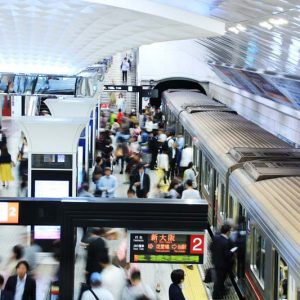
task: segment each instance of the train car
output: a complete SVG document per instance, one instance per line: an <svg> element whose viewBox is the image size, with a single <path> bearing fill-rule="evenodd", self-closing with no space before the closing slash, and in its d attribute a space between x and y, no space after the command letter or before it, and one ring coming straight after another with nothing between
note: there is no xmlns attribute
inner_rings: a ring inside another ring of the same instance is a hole
<svg viewBox="0 0 300 300"><path fill-rule="evenodd" d="M254 186L260 186L260 181L266 184L281 179L275 177L300 176L300 152L278 138L253 123L238 115L229 108L194 90L168 90L163 93L162 100L165 114L168 121L167 126L171 126L175 121L177 134L184 134L186 143L193 148L194 163L199 171L198 185L202 196L209 202L209 222L211 226L211 231L215 232L224 221L230 219L237 224L239 219L243 219L247 235L247 258L246 265L241 266L238 261L235 272L242 286L248 287L242 291L249 299L286 299L298 299L299 279L295 274L299 271L299 246L296 242L296 236L300 237L300 230L293 231L295 235L289 236L288 240L296 244L297 251L292 251L288 254L281 244L276 242L281 238L278 230L271 236L269 228L285 227L285 223L277 224L275 218L258 213L257 209L259 201L272 203L273 197L278 198L275 191L272 198L262 194L258 195L254 188L248 196L248 202L243 198L250 183L246 184L244 180L250 180L244 169L251 173ZM257 245L267 245L262 251L267 259L262 261L258 268L253 252L258 251ZM296 198L300 199L300 193L299 188L293 198L289 193L281 196L289 199L281 202L289 203L293 202L296 209L297 205ZM290 274L286 277L284 269L291 269ZM263 273L265 279L260 278L259 272ZM239 172L239 181L234 180ZM262 226L262 220L266 221L266 226ZM290 208L286 214L289 217ZM288 259L294 255L294 260ZM286 190L282 186L282 191Z"/></svg>

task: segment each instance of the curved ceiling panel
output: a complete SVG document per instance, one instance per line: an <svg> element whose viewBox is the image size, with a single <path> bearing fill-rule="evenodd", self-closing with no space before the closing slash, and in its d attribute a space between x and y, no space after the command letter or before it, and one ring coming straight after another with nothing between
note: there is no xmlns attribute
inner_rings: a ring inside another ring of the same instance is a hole
<svg viewBox="0 0 300 300"><path fill-rule="evenodd" d="M152 1L140 0L133 11L133 1L97 1L69 0L12 0L8 1L0 0L1 7L0 14L1 25L0 32L1 45L0 60L0 72L7 72L75 74L85 67L108 55L127 49L154 42L181 39L208 37L224 33L224 23L205 17L196 19L194 14L177 10L164 10L164 6L157 4L148 5ZM145 3L143 11L140 6ZM122 6L118 2L128 4ZM106 5L114 2L114 6Z"/></svg>
<svg viewBox="0 0 300 300"><path fill-rule="evenodd" d="M232 67L247 68L254 70L275 72L281 74L298 75L300 70L300 2L296 0L269 0L259 1L249 0L239 1L230 0L226 1L211 1L219 4L213 6L207 15L227 22L227 33L221 37L209 38L196 41L210 50L207 59L211 61L227 65Z"/></svg>

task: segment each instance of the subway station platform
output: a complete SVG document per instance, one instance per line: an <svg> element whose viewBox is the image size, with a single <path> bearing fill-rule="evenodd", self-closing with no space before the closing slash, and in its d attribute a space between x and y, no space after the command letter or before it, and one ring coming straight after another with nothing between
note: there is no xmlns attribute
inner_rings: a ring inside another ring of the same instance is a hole
<svg viewBox="0 0 300 300"><path fill-rule="evenodd" d="M170 275L173 269L182 268L186 274L183 286L183 292L187 300L201 300L209 299L201 277L199 268L195 265L192 271L184 265L172 264L138 264L142 277L143 282L149 285L153 291L160 290L159 292L155 292L157 299L163 300L168 299L168 289L171 282ZM20 244L29 246L30 240L30 226L6 226L0 226L0 273L6 277L9 275L6 269L11 255L11 250L15 245ZM41 253L37 253L37 259L38 265L34 273L37 283L37 299L46 299L49 289L50 283L54 278L58 267L58 263L53 257L51 253ZM78 235L76 249L76 254L74 287L74 300L78 297L80 282L84 281L84 275L86 251L80 244L80 229L78 229ZM17 156L21 133L13 120L7 119L3 119L3 128L7 134L8 142L8 149L15 162ZM0 193L1 197L18 197L19 193L18 170L18 165L12 169L16 181L11 183L9 187L0 187ZM126 181L125 175L119 174L119 167L115 165L114 174L118 179L117 197L127 197L128 184L124 184ZM156 194L155 188L157 184L157 176L156 171L149 171L151 182L151 188L150 197ZM116 249L120 240L118 241L107 241L110 249ZM91 184L91 193L94 188Z"/></svg>

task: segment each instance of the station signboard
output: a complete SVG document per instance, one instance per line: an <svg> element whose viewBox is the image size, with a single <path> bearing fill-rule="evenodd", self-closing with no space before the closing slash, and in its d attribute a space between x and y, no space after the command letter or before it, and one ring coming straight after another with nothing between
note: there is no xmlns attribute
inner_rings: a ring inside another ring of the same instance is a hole
<svg viewBox="0 0 300 300"><path fill-rule="evenodd" d="M17 202L0 202L0 224L18 224L19 222L19 203Z"/></svg>
<svg viewBox="0 0 300 300"><path fill-rule="evenodd" d="M204 231L200 233L190 232L167 232L133 231L128 231L128 247L127 258L129 262L138 263L165 263L180 264L184 263L189 264L203 264L206 246L205 235Z"/></svg>

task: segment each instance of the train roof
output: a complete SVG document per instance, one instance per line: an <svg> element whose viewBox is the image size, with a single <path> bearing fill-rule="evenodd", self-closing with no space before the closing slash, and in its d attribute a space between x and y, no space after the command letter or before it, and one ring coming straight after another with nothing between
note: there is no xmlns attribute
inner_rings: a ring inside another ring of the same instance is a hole
<svg viewBox="0 0 300 300"><path fill-rule="evenodd" d="M211 105L218 106L223 106L225 105L213 100L207 96L203 94L198 90L178 89L179 90L174 89L170 89L168 90L163 92L163 98L167 100L167 102L171 103L178 112L187 107L198 106L213 106Z"/></svg>
<svg viewBox="0 0 300 300"><path fill-rule="evenodd" d="M230 177L231 188L239 198L244 207L252 214L256 216L256 219L261 220L259 224L262 229L271 239L280 253L285 259L289 266L293 267L295 271L300 270L300 177L284 177L258 181L251 180L244 169L236 169ZM300 275L298 271L299 280Z"/></svg>
<svg viewBox="0 0 300 300"><path fill-rule="evenodd" d="M187 91L181 92L164 93L164 98L170 108L176 116L182 111L179 116L181 122L186 129L195 139L195 141L203 145L209 153L212 153L211 157L219 158L218 165L225 170L234 163L232 159L227 154L229 150L235 147L264 148L292 148L291 146L277 137L250 121L241 116L231 112L215 111L207 111L191 113L184 109L184 105L190 103L193 105L201 104L204 100L209 105L215 104L223 105L212 100L206 96L199 93L186 90Z"/></svg>

